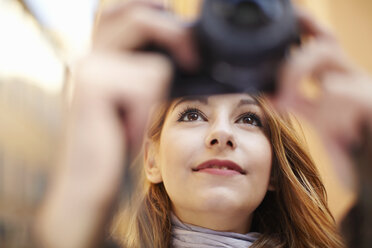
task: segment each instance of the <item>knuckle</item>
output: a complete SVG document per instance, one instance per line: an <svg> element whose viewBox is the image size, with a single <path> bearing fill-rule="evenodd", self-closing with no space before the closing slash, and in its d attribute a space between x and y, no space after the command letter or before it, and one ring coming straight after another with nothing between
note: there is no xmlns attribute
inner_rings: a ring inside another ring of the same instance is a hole
<svg viewBox="0 0 372 248"><path fill-rule="evenodd" d="M100 14L100 21L104 21L103 22L117 18L121 18L120 19L124 17L129 13L137 6L139 5L139 2L134 0L129 0L127 1L118 3L110 4L105 8L103 8Z"/></svg>
<svg viewBox="0 0 372 248"><path fill-rule="evenodd" d="M150 10L147 6L145 6L142 4L138 4L132 3L132 4L128 6L125 12L125 13L121 19L121 20L125 19L125 21L135 24L143 22L145 19L146 21L146 17Z"/></svg>
<svg viewBox="0 0 372 248"><path fill-rule="evenodd" d="M129 30L125 32L131 32L136 29L141 28L142 24L146 19L146 14L149 10L148 6L147 6L141 2L139 2L132 0L122 3L116 4L113 6L104 9L99 15L98 21L96 25L93 33L94 41L96 40L100 41L100 39L107 40L107 36L115 36L114 34L118 32L123 32L123 29Z"/></svg>
<svg viewBox="0 0 372 248"><path fill-rule="evenodd" d="M148 70L148 74L152 79L153 80L158 83L165 83L170 80L170 79L172 72L171 61L167 58L165 56L159 55L153 55L149 57L149 62L148 60L149 65L147 66Z"/></svg>
<svg viewBox="0 0 372 248"><path fill-rule="evenodd" d="M149 101L156 101L163 98L166 94L167 88L170 83L172 74L172 70L171 63L166 57L159 55L148 56L146 64L142 64L146 69L142 70L142 77L141 81L143 82L145 87L142 92L142 94L146 95L145 99L149 99Z"/></svg>

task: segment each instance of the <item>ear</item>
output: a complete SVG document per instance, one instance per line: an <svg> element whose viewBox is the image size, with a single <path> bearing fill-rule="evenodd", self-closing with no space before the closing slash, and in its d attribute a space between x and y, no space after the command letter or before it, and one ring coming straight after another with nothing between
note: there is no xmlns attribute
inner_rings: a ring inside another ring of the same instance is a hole
<svg viewBox="0 0 372 248"><path fill-rule="evenodd" d="M161 170L159 165L157 162L157 155L158 149L156 145L153 141L146 140L145 145L144 158L144 162L146 177L149 181L155 184L159 183L163 181L162 179Z"/></svg>

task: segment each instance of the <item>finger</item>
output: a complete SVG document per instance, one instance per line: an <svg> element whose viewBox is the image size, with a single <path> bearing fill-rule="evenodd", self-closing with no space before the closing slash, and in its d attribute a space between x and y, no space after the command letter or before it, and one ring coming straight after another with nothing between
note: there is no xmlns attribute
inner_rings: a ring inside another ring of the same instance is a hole
<svg viewBox="0 0 372 248"><path fill-rule="evenodd" d="M168 14L144 2L131 2L117 7L115 11L109 11L103 14L94 34L94 40L93 47L96 49L109 49L134 50L142 47L148 44L153 43L158 46L166 49L184 66L191 69L195 67L198 63L195 49L192 40L192 33L190 29L186 29L178 22Z"/></svg>
<svg viewBox="0 0 372 248"><path fill-rule="evenodd" d="M122 12L128 10L129 6L133 6L141 4L142 5L148 6L156 9L163 10L165 9L163 5L161 3L152 1L144 0L132 0L128 1L122 1L115 4L111 5L103 10L100 16L100 17L104 17L108 18L116 15L120 15L121 13Z"/></svg>
<svg viewBox="0 0 372 248"><path fill-rule="evenodd" d="M73 104L74 115L83 118L97 112L104 110L107 114L111 115L111 119L118 119L118 114L123 113L123 123L126 123L125 132L131 145L136 144L132 147L137 147L140 143L144 127L141 123L146 123L146 118L148 114L148 109L156 103L166 98L168 86L170 82L171 74L171 67L169 61L161 55L137 54L120 54L116 53L112 54L107 53L99 54L96 53L88 57L78 65L77 69L74 73L74 77L76 81L76 85L74 93ZM134 124L132 120L136 120Z"/></svg>
<svg viewBox="0 0 372 248"><path fill-rule="evenodd" d="M96 111L89 105L98 104L112 105L112 108L123 106L130 108L135 107L133 103L139 103L143 98L147 101L156 101L165 98L172 73L170 62L165 57L158 55L138 54L96 53L87 57L78 64L74 73L75 86L73 103L75 109L84 111L88 110Z"/></svg>
<svg viewBox="0 0 372 248"><path fill-rule="evenodd" d="M322 77L327 73L331 71L343 72L348 70L348 65L340 50L337 49L331 46L329 42L313 41L305 45L300 49L294 52L290 58L284 63L279 75L278 84L278 91L272 102L279 108L284 109L289 107L299 110L303 108L304 113L310 114L312 108L316 108L320 103L321 98L314 99L306 97L302 89L304 79L311 78L318 82L322 82ZM324 95L324 90L321 83L317 85Z"/></svg>
<svg viewBox="0 0 372 248"><path fill-rule="evenodd" d="M333 33L327 28L316 20L309 12L302 8L298 7L297 6L295 12L302 34L312 36L316 38L318 38L335 41L337 40Z"/></svg>

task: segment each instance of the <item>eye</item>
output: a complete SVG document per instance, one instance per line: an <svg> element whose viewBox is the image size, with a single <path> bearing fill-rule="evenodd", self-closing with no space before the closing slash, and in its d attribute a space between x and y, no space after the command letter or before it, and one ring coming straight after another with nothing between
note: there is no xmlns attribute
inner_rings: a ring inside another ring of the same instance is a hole
<svg viewBox="0 0 372 248"><path fill-rule="evenodd" d="M240 116L236 122L236 123L245 124L261 127L262 127L262 123L260 118L257 114L253 113L244 113L244 114Z"/></svg>
<svg viewBox="0 0 372 248"><path fill-rule="evenodd" d="M187 122L202 121L206 121L206 119L201 111L195 108L187 108L186 110L182 111L179 115L178 121L181 122Z"/></svg>

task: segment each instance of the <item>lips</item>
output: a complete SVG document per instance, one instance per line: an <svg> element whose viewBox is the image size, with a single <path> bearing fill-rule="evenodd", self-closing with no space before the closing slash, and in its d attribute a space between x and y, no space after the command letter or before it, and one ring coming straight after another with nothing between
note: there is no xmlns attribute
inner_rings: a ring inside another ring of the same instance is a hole
<svg viewBox="0 0 372 248"><path fill-rule="evenodd" d="M244 175L246 174L246 171L242 169L239 165L231 161L227 160L221 160L213 159L215 160L211 160L204 162L192 170L195 172L224 172L228 174L231 174L231 172L237 172Z"/></svg>

